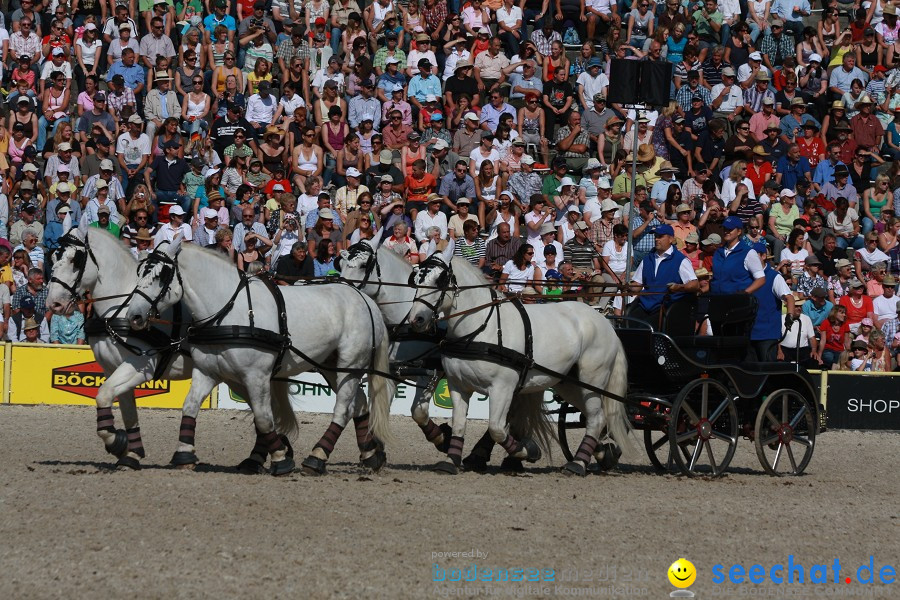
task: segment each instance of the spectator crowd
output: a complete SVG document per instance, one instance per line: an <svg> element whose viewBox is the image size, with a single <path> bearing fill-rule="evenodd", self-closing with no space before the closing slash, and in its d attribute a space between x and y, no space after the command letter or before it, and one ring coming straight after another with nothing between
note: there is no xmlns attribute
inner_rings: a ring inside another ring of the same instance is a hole
<svg viewBox="0 0 900 600"><path fill-rule="evenodd" d="M860 370L893 370L900 345L896 283L900 273L900 27L897 6L887 1L685 0L334 0L10 0L1 15L3 119L0 123L0 270L3 335L13 341L84 343L84 314L51 315L45 306L47 277L66 219L109 231L138 255L177 235L227 256L246 272L270 271L280 285L335 274L336 252L364 238L393 249L414 265L455 239L453 252L475 264L505 292L553 296L608 285L608 290L675 283L677 293L762 291L761 317L772 331L757 357ZM669 61L674 71L666 106L626 106L616 102L615 88L634 82L609 80L612 59ZM736 271L731 256L747 257ZM660 310L645 299L640 311ZM607 309L624 311L619 299Z"/></svg>

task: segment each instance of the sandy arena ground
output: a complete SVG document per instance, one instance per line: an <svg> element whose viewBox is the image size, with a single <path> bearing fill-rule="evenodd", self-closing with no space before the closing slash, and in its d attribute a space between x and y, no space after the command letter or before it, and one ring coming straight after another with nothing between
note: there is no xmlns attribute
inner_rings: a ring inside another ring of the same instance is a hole
<svg viewBox="0 0 900 600"><path fill-rule="evenodd" d="M388 450L389 467L375 476L357 467L354 433L346 431L330 461L330 475L321 478L241 476L232 469L252 447L251 424L245 412L213 411L202 414L198 424L198 454L205 463L194 473L167 468L181 413L146 409L140 414L147 455L142 472L114 472L96 434L93 408L0 406L0 598L327 598L536 597L665 598L673 589L665 574L671 562L684 555L697 567L696 598L783 595L794 597L900 597L900 585L859 584L856 569L874 555L876 573L884 565L900 566L900 517L896 458L900 453L900 438L895 434L828 432L821 437L806 477L779 480L762 474L750 444L742 439L729 476L713 481L652 474L647 459L637 453L617 472L577 479L559 475L560 453L523 476L462 474L452 479L429 470L439 457L409 419L395 418L394 429L401 442ZM790 553L803 565L842 563L841 582L816 585L713 585L713 565L785 564ZM475 564L483 578L485 568L553 570L554 581L541 583L435 583L434 578ZM327 416L302 415L301 439L295 444L301 459L328 425ZM467 439L470 445L484 430L483 422L472 422ZM476 551L477 557L446 557L434 553Z"/></svg>

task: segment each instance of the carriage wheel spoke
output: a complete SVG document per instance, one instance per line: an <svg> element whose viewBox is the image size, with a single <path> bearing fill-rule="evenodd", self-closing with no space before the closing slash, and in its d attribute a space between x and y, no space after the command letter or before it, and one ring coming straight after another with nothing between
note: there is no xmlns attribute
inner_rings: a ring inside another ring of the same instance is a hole
<svg viewBox="0 0 900 600"><path fill-rule="evenodd" d="M760 439L760 444L763 446L768 446L771 444L775 443L779 440L779 436L776 434L771 436L764 439Z"/></svg>
<svg viewBox="0 0 900 600"><path fill-rule="evenodd" d="M781 452L783 448L783 444L779 443L775 453L774 459L772 463L772 469L777 470L778 463L781 456Z"/></svg>
<svg viewBox="0 0 900 600"><path fill-rule="evenodd" d="M812 442L809 438L801 436L794 436L792 441L803 445L808 448L812 447Z"/></svg>
<svg viewBox="0 0 900 600"><path fill-rule="evenodd" d="M707 440L705 443L707 453L713 473L714 475L718 475L719 471L717 465L714 455L713 456L712 444Z"/></svg>
<svg viewBox="0 0 900 600"><path fill-rule="evenodd" d="M786 444L785 447L792 469L791 473L797 473L798 469L790 444Z"/></svg>
<svg viewBox="0 0 900 600"><path fill-rule="evenodd" d="M771 411L771 410L767 408L765 412L766 416L776 428L779 428L782 422L778 420Z"/></svg>
<svg viewBox="0 0 900 600"><path fill-rule="evenodd" d="M790 422L791 427L796 430L796 428L802 418L806 416L807 410L807 405L804 403L798 412Z"/></svg>
<svg viewBox="0 0 900 600"><path fill-rule="evenodd" d="M723 433L716 431L711 432L711 436L719 440L727 442L730 445L735 445L738 441L733 437L729 436Z"/></svg>
<svg viewBox="0 0 900 600"><path fill-rule="evenodd" d="M696 424L700 420L694 410L689 406L687 402L682 403L682 408L691 421L691 424Z"/></svg>
<svg viewBox="0 0 900 600"><path fill-rule="evenodd" d="M782 423L788 422L789 414L788 415L789 409L788 403L789 399L788 395L785 394L782 399Z"/></svg>
<svg viewBox="0 0 900 600"><path fill-rule="evenodd" d="M699 439L697 444L694 448L688 468L691 471L693 471L696 465L696 463L700 455L705 441Z"/></svg>
<svg viewBox="0 0 900 600"><path fill-rule="evenodd" d="M692 440L698 436L698 433L696 429L692 429L679 435L676 438L676 444L682 445Z"/></svg>
<svg viewBox="0 0 900 600"><path fill-rule="evenodd" d="M663 436L657 441L653 444L652 443L652 448L654 452L661 448L664 444L668 444L669 442L668 436Z"/></svg>
<svg viewBox="0 0 900 600"><path fill-rule="evenodd" d="M712 415L709 416L709 421L714 425L717 420L726 410L729 406L730 402L730 398L726 398L715 410Z"/></svg>
<svg viewBox="0 0 900 600"><path fill-rule="evenodd" d="M709 388L710 386L704 384L701 388L701 418L708 418Z"/></svg>

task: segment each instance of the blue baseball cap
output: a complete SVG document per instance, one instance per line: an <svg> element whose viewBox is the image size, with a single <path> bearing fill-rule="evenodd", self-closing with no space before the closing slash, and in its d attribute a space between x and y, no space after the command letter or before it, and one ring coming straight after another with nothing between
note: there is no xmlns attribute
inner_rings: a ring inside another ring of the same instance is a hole
<svg viewBox="0 0 900 600"><path fill-rule="evenodd" d="M768 250L766 243L761 241L759 241L752 244L751 248L758 253L765 254L769 251Z"/></svg>
<svg viewBox="0 0 900 600"><path fill-rule="evenodd" d="M442 121L443 117L442 113L435 113L431 115L431 120L434 121Z"/></svg>
<svg viewBox="0 0 900 600"><path fill-rule="evenodd" d="M739 217L735 216L728 216L724 221L722 225L723 229L726 230L743 229L743 222Z"/></svg>
<svg viewBox="0 0 900 600"><path fill-rule="evenodd" d="M592 57L587 61L586 68L591 68L597 66L602 66L602 64L598 57Z"/></svg>
<svg viewBox="0 0 900 600"><path fill-rule="evenodd" d="M674 236L674 231L673 227L667 224L661 224L655 228L654 233L655 236L670 235Z"/></svg>
<svg viewBox="0 0 900 600"><path fill-rule="evenodd" d="M554 269L551 269L547 271L545 275L545 279L547 279L562 280L562 276L559 271L558 271Z"/></svg>

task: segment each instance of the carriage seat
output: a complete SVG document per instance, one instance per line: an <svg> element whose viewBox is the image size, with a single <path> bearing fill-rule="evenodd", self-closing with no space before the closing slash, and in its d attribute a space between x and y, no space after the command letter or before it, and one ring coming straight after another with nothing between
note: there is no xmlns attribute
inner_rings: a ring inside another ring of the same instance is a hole
<svg viewBox="0 0 900 600"><path fill-rule="evenodd" d="M713 336L680 336L675 340L681 347L708 350L712 350L716 360L738 360L742 359L749 344L749 339L755 318L757 307L757 300L754 296L745 294L736 294L732 295L704 295L697 298L698 309L696 313L695 322L700 322L708 318L712 326Z"/></svg>

